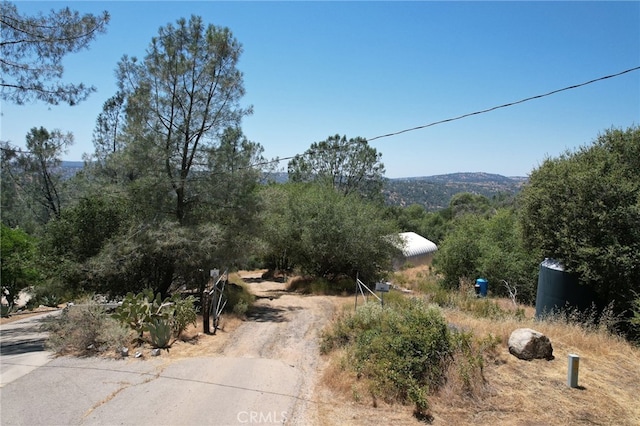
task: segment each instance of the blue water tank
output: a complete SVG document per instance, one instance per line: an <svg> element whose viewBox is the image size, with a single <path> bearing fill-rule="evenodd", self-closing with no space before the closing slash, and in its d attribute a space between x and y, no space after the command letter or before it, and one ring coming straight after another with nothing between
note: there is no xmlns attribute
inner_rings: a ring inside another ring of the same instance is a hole
<svg viewBox="0 0 640 426"><path fill-rule="evenodd" d="M482 278L478 278L475 285L476 289L480 290L475 292L481 297L485 297L487 296L488 288L488 282L486 279Z"/></svg>

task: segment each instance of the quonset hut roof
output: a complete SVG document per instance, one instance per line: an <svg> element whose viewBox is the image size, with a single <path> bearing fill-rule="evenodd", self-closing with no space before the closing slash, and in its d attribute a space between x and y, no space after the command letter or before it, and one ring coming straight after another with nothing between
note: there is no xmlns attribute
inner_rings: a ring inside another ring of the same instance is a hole
<svg viewBox="0 0 640 426"><path fill-rule="evenodd" d="M403 250L403 255L406 257L412 257L436 253L437 249L436 244L429 240L413 232L405 232L399 234L405 243Z"/></svg>

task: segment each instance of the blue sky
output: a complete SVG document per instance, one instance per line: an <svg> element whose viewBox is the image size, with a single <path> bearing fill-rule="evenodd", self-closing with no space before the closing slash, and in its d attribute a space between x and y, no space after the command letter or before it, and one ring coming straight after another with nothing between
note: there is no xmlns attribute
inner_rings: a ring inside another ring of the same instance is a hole
<svg viewBox="0 0 640 426"><path fill-rule="evenodd" d="M243 103L254 107L254 114L244 119L242 128L249 139L264 145L266 157L285 157L304 152L313 143L334 134L369 138L497 106L640 66L640 2L157 2L20 2L15 2L21 12L31 13L69 6L83 13L107 10L112 14L107 34L97 37L90 49L65 58L65 81L93 84L98 91L76 107L35 105L16 106L3 102L1 138L23 147L25 134L34 126L73 132L76 141L64 158L73 161L93 151L92 132L103 102L117 91L114 70L122 55L142 57L159 27L192 14L201 15L206 22L230 28L244 49L238 68L244 73L246 93ZM592 142L603 130L640 125L640 70L614 78L519 105L371 142L381 154L389 178L420 176L465 171L478 171L523 177L547 158Z"/></svg>

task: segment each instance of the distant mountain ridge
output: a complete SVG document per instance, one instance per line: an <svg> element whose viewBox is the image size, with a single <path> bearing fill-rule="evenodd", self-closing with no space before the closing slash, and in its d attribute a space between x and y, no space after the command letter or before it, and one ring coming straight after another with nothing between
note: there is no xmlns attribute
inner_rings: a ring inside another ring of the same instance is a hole
<svg viewBox="0 0 640 426"><path fill-rule="evenodd" d="M482 172L461 172L455 173L429 176L389 179L385 183L383 190L386 202L391 205L406 206L413 204L420 204L428 211L436 211L446 208L454 195L463 192L470 192L492 198L498 196L512 196L518 193L523 185L529 179L525 177L508 177L501 175Z"/></svg>
<svg viewBox="0 0 640 426"><path fill-rule="evenodd" d="M459 172L455 173L417 177L397 178L392 180L405 180L414 181L418 180L447 183L452 182L488 183L494 184L499 183L510 185L515 181L520 182L526 181L527 177L508 177L501 175L482 172Z"/></svg>
<svg viewBox="0 0 640 426"><path fill-rule="evenodd" d="M62 161L60 165L64 178L68 179L74 176L84 168L84 161Z"/></svg>
<svg viewBox="0 0 640 426"><path fill-rule="evenodd" d="M455 173L427 176L396 178L386 178L383 187L383 194L388 205L407 206L414 204L422 205L428 211L436 211L446 208L454 195L463 192L468 192L482 195L491 198L498 196L512 196L518 193L528 177L508 177L501 175L482 172L459 172ZM84 163L80 161L62 161L62 167L67 178L74 175L84 167ZM286 172L270 173L265 181L274 181L278 183L283 183L287 181L288 177Z"/></svg>

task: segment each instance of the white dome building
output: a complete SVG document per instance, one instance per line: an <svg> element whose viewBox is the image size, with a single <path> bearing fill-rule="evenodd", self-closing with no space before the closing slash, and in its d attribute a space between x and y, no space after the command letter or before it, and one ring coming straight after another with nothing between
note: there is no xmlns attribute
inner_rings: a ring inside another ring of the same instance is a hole
<svg viewBox="0 0 640 426"><path fill-rule="evenodd" d="M414 266L429 265L431 262L435 253L438 249L436 244L420 235L413 232L406 232L398 234L404 242L404 247L402 247L402 257L394 260L394 269L400 269L405 264L409 263Z"/></svg>

